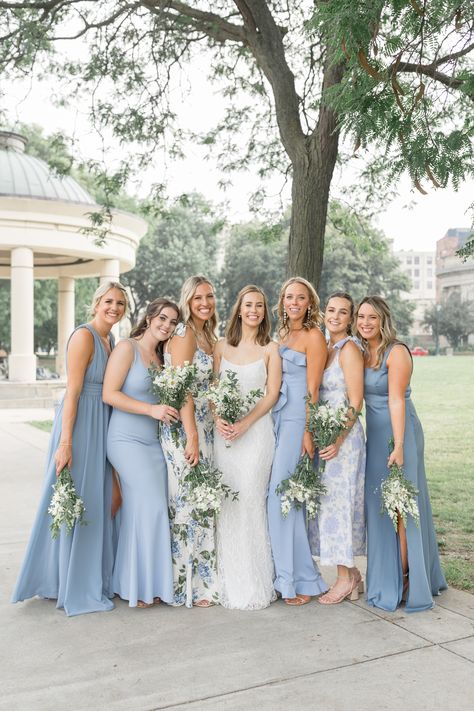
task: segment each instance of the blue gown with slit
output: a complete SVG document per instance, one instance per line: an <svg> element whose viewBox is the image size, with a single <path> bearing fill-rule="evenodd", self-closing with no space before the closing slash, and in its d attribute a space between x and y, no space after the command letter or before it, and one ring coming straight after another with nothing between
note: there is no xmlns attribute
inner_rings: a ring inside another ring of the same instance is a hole
<svg viewBox="0 0 474 711"><path fill-rule="evenodd" d="M279 399L273 410L276 440L276 445L268 496L268 516L270 537L275 569L274 587L285 598L295 598L298 594L307 595L318 595L325 592L328 588L312 558L308 537L305 510L292 507L287 518L283 518L281 510L281 497L275 493L276 487L293 473L301 455L302 444L306 421L306 410L305 397L307 393L307 381L306 354L281 345L280 352L282 359L283 376Z"/></svg>
<svg viewBox="0 0 474 711"><path fill-rule="evenodd" d="M63 608L68 616L113 609L111 586L113 555L111 507L112 487L112 471L106 459L106 442L110 408L102 402L102 383L108 356L103 343L91 324L79 325L75 330L86 328L94 337L94 356L86 371L77 407L77 412L72 437L72 475L77 493L82 499L86 508L84 518L88 525L76 525L69 535L63 526L57 539L52 539L50 529L51 517L48 510L52 495L52 487L56 480L56 467L54 458L61 436L63 405L62 399L55 415L47 456L46 473L39 506L19 576L12 597L12 602L24 601L35 596L56 599L58 608ZM110 335L111 348L114 338Z"/></svg>
<svg viewBox="0 0 474 711"><path fill-rule="evenodd" d="M116 554L112 582L112 590L123 599L128 600L131 607L135 607L138 601L151 604L156 596L169 603L173 602L173 582L167 486L167 467L158 435L158 421L149 416L124 412L114 407L108 431L107 448L108 458L119 475L122 492L122 502ZM157 403L151 391L151 380L135 341L130 339L134 349L134 358L122 387L123 393L142 402Z"/></svg>
<svg viewBox="0 0 474 711"><path fill-rule="evenodd" d="M387 461L389 454L389 441L392 431L388 401L388 376L387 359L393 346L386 349L380 369L365 368L365 392L367 435L367 456L365 486L365 502L367 529L367 604L393 612L401 602L403 589L403 579L398 538L392 522L387 513L381 514L381 483L388 474ZM404 474L419 489L418 500L420 522L418 527L409 515L406 528L408 554L409 582L406 611L413 612L431 609L434 605L433 597L448 587L440 565L438 549L424 467L424 440L423 431L414 406L410 398L411 390L409 385L405 394Z"/></svg>

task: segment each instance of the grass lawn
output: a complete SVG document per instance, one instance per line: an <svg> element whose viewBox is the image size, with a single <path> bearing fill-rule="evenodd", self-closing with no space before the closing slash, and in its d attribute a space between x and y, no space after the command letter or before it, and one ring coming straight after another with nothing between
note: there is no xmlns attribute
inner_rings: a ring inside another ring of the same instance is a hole
<svg viewBox="0 0 474 711"><path fill-rule="evenodd" d="M435 523L442 560L448 583L457 588L474 592L474 357L416 357L414 361L413 400L423 425L425 436L425 463ZM52 423L47 421L29 423L50 432Z"/></svg>

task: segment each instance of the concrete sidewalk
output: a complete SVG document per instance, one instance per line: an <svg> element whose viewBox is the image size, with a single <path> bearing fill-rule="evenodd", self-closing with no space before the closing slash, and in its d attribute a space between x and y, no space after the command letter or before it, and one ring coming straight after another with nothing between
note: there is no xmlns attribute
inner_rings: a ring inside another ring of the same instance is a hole
<svg viewBox="0 0 474 711"><path fill-rule="evenodd" d="M215 710L282 709L348 711L451 709L461 711L474 708L474 596L453 589L441 594L433 611L408 615L401 611L391 614L369 608L363 601L330 607L313 602L301 608L289 608L280 600L264 611L249 612L228 611L218 607L207 609L173 609L165 605L143 610L131 609L118 599L115 611L69 618L55 608L54 601L34 600L12 606L9 602L33 518L41 486L48 435L28 425L25 421L50 417L52 412L0 411L0 572L0 709L10 711L77 710L150 711L156 709ZM335 575L333 570L324 570L329 583Z"/></svg>

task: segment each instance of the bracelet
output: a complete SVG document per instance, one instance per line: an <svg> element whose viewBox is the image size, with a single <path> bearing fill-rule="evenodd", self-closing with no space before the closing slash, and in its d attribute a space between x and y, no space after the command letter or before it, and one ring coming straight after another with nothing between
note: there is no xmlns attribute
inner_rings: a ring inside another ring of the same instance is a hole
<svg viewBox="0 0 474 711"><path fill-rule="evenodd" d="M57 445L60 446L71 446L72 448L72 443L67 443L61 442Z"/></svg>
<svg viewBox="0 0 474 711"><path fill-rule="evenodd" d="M403 447L404 441L402 440L400 441L394 441L394 446L398 445L402 445Z"/></svg>

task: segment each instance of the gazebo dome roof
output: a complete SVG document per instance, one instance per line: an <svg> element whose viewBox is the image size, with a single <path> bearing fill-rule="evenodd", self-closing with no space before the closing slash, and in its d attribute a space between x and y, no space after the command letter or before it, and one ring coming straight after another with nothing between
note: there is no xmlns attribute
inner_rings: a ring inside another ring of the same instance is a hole
<svg viewBox="0 0 474 711"><path fill-rule="evenodd" d="M97 201L75 180L69 176L62 177L55 175L51 168L42 160L25 153L27 139L20 135L12 132L0 131L0 196L32 198L95 205Z"/></svg>

